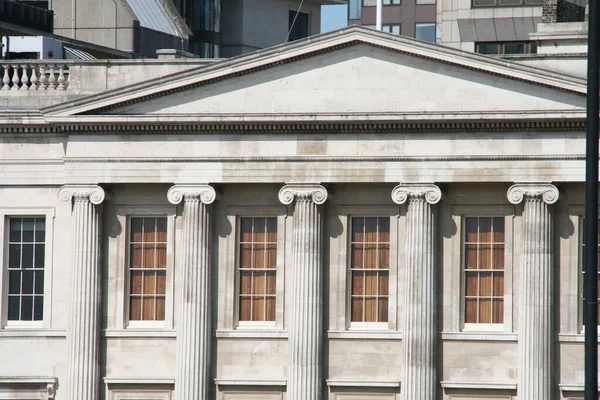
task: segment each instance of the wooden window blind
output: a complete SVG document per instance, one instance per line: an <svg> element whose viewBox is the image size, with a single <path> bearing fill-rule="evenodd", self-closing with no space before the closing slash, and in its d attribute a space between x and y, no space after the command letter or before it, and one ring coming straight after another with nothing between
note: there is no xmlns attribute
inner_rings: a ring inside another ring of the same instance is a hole
<svg viewBox="0 0 600 400"><path fill-rule="evenodd" d="M465 297L465 323L503 323L504 309L504 279L505 257L505 225L503 217L465 217L464 243L464 267Z"/></svg>
<svg viewBox="0 0 600 400"><path fill-rule="evenodd" d="M166 276L167 262L167 217L130 217L129 257L129 277L130 281L129 306L129 319L133 321L152 321L165 319Z"/></svg>
<svg viewBox="0 0 600 400"><path fill-rule="evenodd" d="M277 247L277 217L244 217L240 218L239 263L238 269L240 286L239 291L239 321L275 321L276 289Z"/></svg>
<svg viewBox="0 0 600 400"><path fill-rule="evenodd" d="M351 221L352 228L351 241L351 322L388 322L389 287L390 241L390 224L389 217L353 217Z"/></svg>

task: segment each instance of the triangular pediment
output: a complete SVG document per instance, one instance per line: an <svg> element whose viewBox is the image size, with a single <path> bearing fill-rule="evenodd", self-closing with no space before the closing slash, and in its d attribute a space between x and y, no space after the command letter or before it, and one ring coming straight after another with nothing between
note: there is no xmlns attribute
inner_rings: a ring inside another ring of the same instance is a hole
<svg viewBox="0 0 600 400"><path fill-rule="evenodd" d="M580 80L491 58L356 27L352 27L299 42L287 44L182 73L52 107L43 110L46 115L64 116L77 114L100 115L175 116L212 116L216 119L280 116L291 115L320 119L372 115L417 116L422 119L427 115L507 113L580 110L585 107L585 83Z"/></svg>

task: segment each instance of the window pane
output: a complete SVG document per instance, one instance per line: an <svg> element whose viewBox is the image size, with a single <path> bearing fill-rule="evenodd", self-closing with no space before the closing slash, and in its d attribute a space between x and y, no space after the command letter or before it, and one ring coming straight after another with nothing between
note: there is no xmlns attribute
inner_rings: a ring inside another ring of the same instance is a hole
<svg viewBox="0 0 600 400"><path fill-rule="evenodd" d="M155 320L155 299L152 297L145 297L142 301L142 319L145 320Z"/></svg>
<svg viewBox="0 0 600 400"><path fill-rule="evenodd" d="M155 268L156 262L155 246L152 244L144 244L142 248L142 268L149 269Z"/></svg>
<svg viewBox="0 0 600 400"><path fill-rule="evenodd" d="M494 273L493 276L493 296L504 296L504 274L503 272L501 273Z"/></svg>
<svg viewBox="0 0 600 400"><path fill-rule="evenodd" d="M381 296L388 296L389 294L389 272L387 271L382 271L380 272L379 273L379 290L378 294Z"/></svg>
<svg viewBox="0 0 600 400"><path fill-rule="evenodd" d="M362 242L363 240L364 224L364 218L352 218L352 236L351 241L354 242Z"/></svg>
<svg viewBox="0 0 600 400"><path fill-rule="evenodd" d="M499 54L499 44L497 43L478 43L476 47L478 53L486 55L495 55Z"/></svg>
<svg viewBox="0 0 600 400"><path fill-rule="evenodd" d="M137 296L132 296L130 299L130 320L141 320L141 316L142 298Z"/></svg>
<svg viewBox="0 0 600 400"><path fill-rule="evenodd" d="M248 271L242 271L240 274L240 293L243 294L252 294L252 272Z"/></svg>
<svg viewBox="0 0 600 400"><path fill-rule="evenodd" d="M475 244L469 244L465 246L465 268L468 269L477 269L478 267L478 246Z"/></svg>
<svg viewBox="0 0 600 400"><path fill-rule="evenodd" d="M523 43L504 43L504 54L524 54L525 52L525 44Z"/></svg>
<svg viewBox="0 0 600 400"><path fill-rule="evenodd" d="M351 321L354 322L363 322L363 302L362 298L352 298L351 305Z"/></svg>
<svg viewBox="0 0 600 400"><path fill-rule="evenodd" d="M377 281L378 276L377 272L366 272L364 273L365 279L365 293L367 296L372 295L377 295L378 282Z"/></svg>
<svg viewBox="0 0 600 400"><path fill-rule="evenodd" d="M479 227L478 226L479 231L478 240L481 243L489 243L492 238L492 218L483 217L478 219Z"/></svg>
<svg viewBox="0 0 600 400"><path fill-rule="evenodd" d="M157 297L156 300L156 320L164 320L165 318L165 297Z"/></svg>
<svg viewBox="0 0 600 400"><path fill-rule="evenodd" d="M239 319L242 321L250 321L251 319L251 298L249 297L243 296L241 297L240 298L240 314Z"/></svg>
<svg viewBox="0 0 600 400"><path fill-rule="evenodd" d="M465 323L476 323L478 322L477 317L477 299L466 299L465 302Z"/></svg>
<svg viewBox="0 0 600 400"><path fill-rule="evenodd" d="M493 263L492 268L495 269L504 269L504 247L502 246L494 246L492 252L493 250Z"/></svg>
<svg viewBox="0 0 600 400"><path fill-rule="evenodd" d="M22 219L20 218L10 218L10 232L9 241L12 242L20 242L21 240L21 229Z"/></svg>
<svg viewBox="0 0 600 400"><path fill-rule="evenodd" d="M363 0L363 4L365 7L368 6L376 6L377 2L377 0Z"/></svg>
<svg viewBox="0 0 600 400"><path fill-rule="evenodd" d="M154 218L143 218L143 241L146 243L152 243L156 241L156 219Z"/></svg>
<svg viewBox="0 0 600 400"><path fill-rule="evenodd" d="M161 295L165 295L166 293L166 271L157 271L156 273L157 285L157 289L156 293Z"/></svg>
<svg viewBox="0 0 600 400"><path fill-rule="evenodd" d="M355 244L353 245L352 256L352 267L355 268L363 268L364 259L363 248L362 244Z"/></svg>
<svg viewBox="0 0 600 400"><path fill-rule="evenodd" d="M480 272L479 275L479 296L482 297L488 297L492 295L492 273L488 272Z"/></svg>
<svg viewBox="0 0 600 400"><path fill-rule="evenodd" d="M471 243L476 243L478 240L477 236L478 234L478 219L476 218L468 217L466 218L465 219L465 238L466 242Z"/></svg>
<svg viewBox="0 0 600 400"><path fill-rule="evenodd" d="M495 5L495 0L473 0L473 6L491 6Z"/></svg>
<svg viewBox="0 0 600 400"><path fill-rule="evenodd" d="M33 260L33 253L34 245L32 244L23 244L22 247L22 254L21 267L24 268L33 268L34 265Z"/></svg>
<svg viewBox="0 0 600 400"><path fill-rule="evenodd" d="M503 301L502 299L494 299L493 302L493 308L492 323L502 323L503 321L504 312Z"/></svg>
<svg viewBox="0 0 600 400"><path fill-rule="evenodd" d="M435 23L425 23L421 24L416 24L415 29L416 27L415 34L415 38L419 40L427 41L432 43L436 43L436 27Z"/></svg>
<svg viewBox="0 0 600 400"><path fill-rule="evenodd" d="M240 267L243 268L252 268L252 246L251 242L246 244L242 244L241 247L240 254L241 252L240 261Z"/></svg>
<svg viewBox="0 0 600 400"><path fill-rule="evenodd" d="M22 296L21 299L21 313L20 320L23 321L32 321L33 319L33 296Z"/></svg>
<svg viewBox="0 0 600 400"><path fill-rule="evenodd" d="M265 305L266 307L265 299L262 297L253 297L252 300L252 320L255 321L265 321Z"/></svg>
<svg viewBox="0 0 600 400"><path fill-rule="evenodd" d="M372 243L377 242L378 234L377 229L377 225L378 219L376 218L365 218L364 221L365 237L364 241L370 243Z"/></svg>
<svg viewBox="0 0 600 400"><path fill-rule="evenodd" d="M377 299L375 298L368 297L364 299L365 313L365 317L364 322L377 322Z"/></svg>
<svg viewBox="0 0 600 400"><path fill-rule="evenodd" d="M35 283L35 294L42 295L43 295L44 291L44 271L42 270L36 270L35 273L34 279Z"/></svg>
<svg viewBox="0 0 600 400"><path fill-rule="evenodd" d="M33 276L34 278L33 271L33 270L23 270L22 273L22 294L33 294L34 287Z"/></svg>
<svg viewBox="0 0 600 400"><path fill-rule="evenodd" d="M253 268L267 268L266 265L266 250L265 245L262 241L259 243L255 243L253 246ZM265 235L260 235L263 236Z"/></svg>
<svg viewBox="0 0 600 400"><path fill-rule="evenodd" d="M143 222L143 218L131 218L131 242L139 243L142 242Z"/></svg>
<svg viewBox="0 0 600 400"><path fill-rule="evenodd" d="M132 271L130 277L130 293L133 294L142 294L143 272L141 271Z"/></svg>
<svg viewBox="0 0 600 400"><path fill-rule="evenodd" d="M257 294L261 295L265 294L266 290L266 280L265 273L263 272L255 272L253 275L253 294Z"/></svg>
<svg viewBox="0 0 600 400"><path fill-rule="evenodd" d="M130 268L136 268L134 269L142 268L142 263L143 257L142 246L141 244L131 245L130 256Z"/></svg>
<svg viewBox="0 0 600 400"><path fill-rule="evenodd" d="M511 5L519 5L522 3L521 0L500 0L500 5L506 6Z"/></svg>
<svg viewBox="0 0 600 400"><path fill-rule="evenodd" d="M378 303L379 305L379 322L388 322L388 299L386 298L380 298Z"/></svg>
<svg viewBox="0 0 600 400"><path fill-rule="evenodd" d="M465 284L466 288L466 296L477 296L478 292L478 273L474 272L469 273L468 271L466 274Z"/></svg>
<svg viewBox="0 0 600 400"><path fill-rule="evenodd" d="M35 221L35 241L39 243L40 242L45 242L45 218L36 218Z"/></svg>
<svg viewBox="0 0 600 400"><path fill-rule="evenodd" d="M143 281L143 294L154 294L155 292L155 287L156 283L155 274L152 272L144 272Z"/></svg>
<svg viewBox="0 0 600 400"><path fill-rule="evenodd" d="M21 245L19 244L10 244L9 247L9 263L8 267L11 268L20 268L21 264Z"/></svg>
<svg viewBox="0 0 600 400"><path fill-rule="evenodd" d="M22 232L22 241L31 243L34 242L34 228L35 224L34 222L34 218L23 218L22 227L23 231Z"/></svg>
<svg viewBox="0 0 600 400"><path fill-rule="evenodd" d="M21 271L17 270L12 270L10 271L9 272L9 294L20 294L21 292Z"/></svg>
<svg viewBox="0 0 600 400"><path fill-rule="evenodd" d="M265 320L270 321L275 321L275 310L276 312L275 306L276 302L275 297L270 297L265 300L266 302L266 313Z"/></svg>
<svg viewBox="0 0 600 400"><path fill-rule="evenodd" d="M8 320L14 321L19 320L20 314L20 306L19 308L20 301L20 297L18 296L9 296L8 299Z"/></svg>
<svg viewBox="0 0 600 400"><path fill-rule="evenodd" d="M479 302L479 323L492 323L492 317L491 319L492 312L491 303L492 305L491 299L480 299Z"/></svg>
<svg viewBox="0 0 600 400"><path fill-rule="evenodd" d="M35 296L34 299L34 311L33 320L38 321L43 320L43 296Z"/></svg>
<svg viewBox="0 0 600 400"><path fill-rule="evenodd" d="M363 0L350 0L349 3L348 10L349 8L349 19L361 19L361 14L362 16L361 9L361 1Z"/></svg>
<svg viewBox="0 0 600 400"><path fill-rule="evenodd" d="M156 241L166 243L167 241L167 218L165 217L160 217L162 218L157 218L156 223L156 230L157 228L156 237Z"/></svg>
<svg viewBox="0 0 600 400"><path fill-rule="evenodd" d="M276 272L274 271L267 271L269 272L265 272L266 276L266 291L265 293L269 295L275 295L276 293Z"/></svg>
<svg viewBox="0 0 600 400"><path fill-rule="evenodd" d="M241 218L240 220L240 224L241 242L246 243L252 242L252 218Z"/></svg>
<svg viewBox="0 0 600 400"><path fill-rule="evenodd" d="M497 218L493 218L493 239L492 237L493 242L500 243L504 243L504 218L502 217L495 217Z"/></svg>
<svg viewBox="0 0 600 400"><path fill-rule="evenodd" d="M352 295L363 295L364 293L364 276L362 272L357 271L353 271L352 274Z"/></svg>
<svg viewBox="0 0 600 400"><path fill-rule="evenodd" d="M45 245L43 244L36 244L34 250L34 268L38 268L39 269L44 268L45 260Z"/></svg>

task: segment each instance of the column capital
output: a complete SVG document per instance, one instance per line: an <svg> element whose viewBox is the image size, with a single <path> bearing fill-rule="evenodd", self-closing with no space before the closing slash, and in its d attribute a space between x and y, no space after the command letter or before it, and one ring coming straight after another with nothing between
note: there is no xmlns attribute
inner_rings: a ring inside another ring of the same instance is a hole
<svg viewBox="0 0 600 400"><path fill-rule="evenodd" d="M437 204L441 199L442 193L438 186L432 183L399 183L392 191L392 200L398 204L403 204L408 200L412 198L422 198L430 204Z"/></svg>
<svg viewBox="0 0 600 400"><path fill-rule="evenodd" d="M167 197L172 204L179 204L185 199L198 199L203 203L207 205L212 203L216 200L217 194L214 188L207 184L183 184L181 185L174 185L168 190Z"/></svg>
<svg viewBox="0 0 600 400"><path fill-rule="evenodd" d="M557 188L550 183L543 182L541 183L516 183L509 188L507 192L507 197L509 202L516 205L522 202L524 198L534 198L538 197L547 204L555 204L559 197L559 192Z"/></svg>
<svg viewBox="0 0 600 400"><path fill-rule="evenodd" d="M105 200L106 194L104 190L100 186L96 185L65 185L60 189L59 194L59 198L62 202L67 203L71 203L72 199L79 200L89 200L92 204L97 205L101 204Z"/></svg>
<svg viewBox="0 0 600 400"><path fill-rule="evenodd" d="M291 184L287 184L280 189L278 197L281 203L288 205L297 200L311 200L318 205L323 204L327 200L328 194L327 190L321 184L305 183L293 183Z"/></svg>

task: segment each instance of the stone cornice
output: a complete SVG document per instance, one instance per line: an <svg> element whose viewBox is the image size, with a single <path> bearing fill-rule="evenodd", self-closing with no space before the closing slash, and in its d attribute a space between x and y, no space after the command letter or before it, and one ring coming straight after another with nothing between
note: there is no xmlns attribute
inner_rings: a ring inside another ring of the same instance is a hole
<svg viewBox="0 0 600 400"><path fill-rule="evenodd" d="M327 190L321 184L305 183L293 183L284 185L280 190L278 196L281 203L288 205L298 200L311 200L318 205L323 204L327 200L328 194Z"/></svg>
<svg viewBox="0 0 600 400"><path fill-rule="evenodd" d="M53 124L30 126L19 124L0 126L0 135L34 135L38 134L51 135L153 135L178 134L184 135L203 134L237 134L241 133L256 134L339 133L393 133L492 132L579 131L583 132L586 128L584 117L575 119L558 118L549 120L515 120L511 119L499 120L458 120L434 121L430 120L384 121L326 122L315 121L263 122L224 122L190 123L186 124L156 121L152 123L145 122L138 124L129 123L123 124L116 124L109 122L63 124Z"/></svg>
<svg viewBox="0 0 600 400"><path fill-rule="evenodd" d="M538 198L548 204L555 204L559 197L559 191L555 186L550 183L542 182L540 183L516 183L509 188L507 192L507 197L510 203L517 205L527 198Z"/></svg>
<svg viewBox="0 0 600 400"><path fill-rule="evenodd" d="M97 205L101 204L104 200L106 196L105 192L100 186L94 185L64 185L59 191L59 198L62 202L66 203L70 203L74 200L89 200L92 204Z"/></svg>
<svg viewBox="0 0 600 400"><path fill-rule="evenodd" d="M207 205L212 203L217 199L217 194L214 188L207 184L184 184L180 185L174 185L168 190L167 197L172 204L178 204L185 200L197 199Z"/></svg>
<svg viewBox="0 0 600 400"><path fill-rule="evenodd" d="M441 199L442 193L438 186L431 183L402 183L393 188L391 197L393 201L398 204L403 204L411 199L418 199L422 198L430 204L437 204Z"/></svg>

